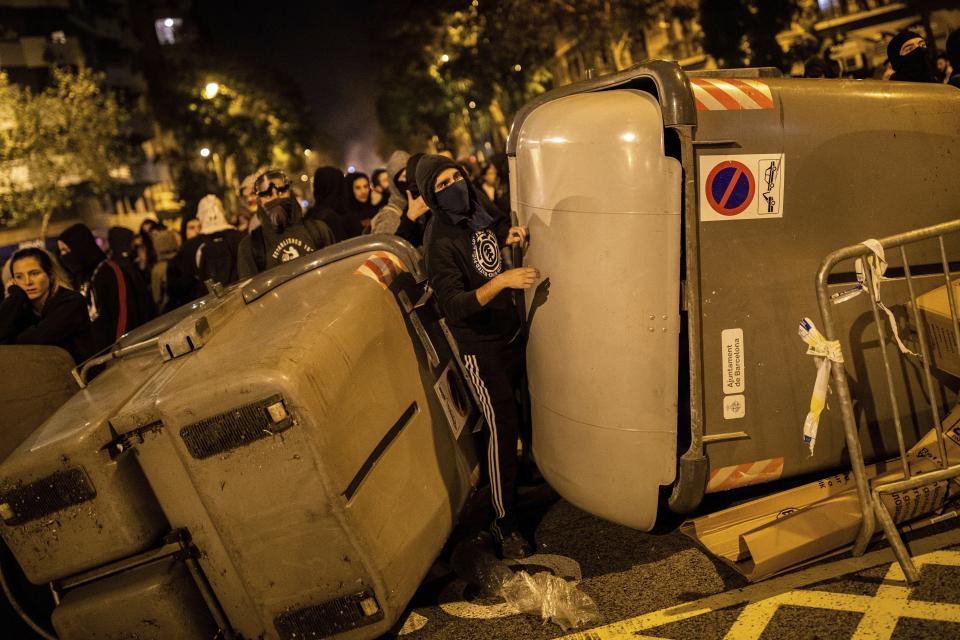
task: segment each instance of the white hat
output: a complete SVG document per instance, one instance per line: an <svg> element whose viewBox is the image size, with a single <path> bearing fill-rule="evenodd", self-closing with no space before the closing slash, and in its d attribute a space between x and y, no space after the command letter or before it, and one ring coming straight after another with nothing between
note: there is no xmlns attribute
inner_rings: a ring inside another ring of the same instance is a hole
<svg viewBox="0 0 960 640"><path fill-rule="evenodd" d="M197 217L201 224L201 232L205 234L210 234L225 230L234 228L227 222L223 206L220 200L217 196L210 194L201 199L198 206Z"/></svg>

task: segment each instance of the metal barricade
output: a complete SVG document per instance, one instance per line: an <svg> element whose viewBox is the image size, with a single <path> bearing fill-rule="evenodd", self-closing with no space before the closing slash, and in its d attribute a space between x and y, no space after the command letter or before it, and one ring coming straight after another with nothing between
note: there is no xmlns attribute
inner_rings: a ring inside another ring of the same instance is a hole
<svg viewBox="0 0 960 640"><path fill-rule="evenodd" d="M832 380L841 412L849 455L863 517L861 527L854 545L853 555L862 555L874 534L878 520L908 582L915 583L920 578L892 517L880 496L912 490L960 476L960 464L949 465L945 448L942 421L945 414L937 399L927 332L917 304L916 277L911 270L907 247L925 243L938 245L943 279L946 289L956 348L960 354L960 326L957 303L944 239L960 232L960 219L887 237L877 241L886 253L898 251L908 292L912 318L915 323L916 339L923 371L923 381L937 439L936 444L939 455L937 469L925 472L912 468L907 453L900 410L894 387L891 363L893 358L915 358L901 352L888 335L886 320L881 311L887 312L875 295L876 269L869 259L875 252L865 244L849 246L833 252L824 259L817 275L817 294L825 338L830 342L838 341L833 299L828 288L830 276L838 265L859 259L863 275L860 284L870 301L885 370L886 391L891 404L900 456L902 479L880 483L871 482L867 475L850 391L843 362L832 362Z"/></svg>

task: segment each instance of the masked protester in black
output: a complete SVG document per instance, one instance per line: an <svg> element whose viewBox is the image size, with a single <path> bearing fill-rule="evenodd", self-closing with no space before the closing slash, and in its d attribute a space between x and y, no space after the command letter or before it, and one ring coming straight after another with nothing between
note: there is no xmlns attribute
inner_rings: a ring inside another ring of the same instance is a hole
<svg viewBox="0 0 960 640"><path fill-rule="evenodd" d="M511 290L529 288L540 276L534 268L503 269L500 252L505 245L525 242L526 229L510 226L510 221L474 188L459 165L442 156L427 155L420 159L416 169L416 184L434 215L430 237L426 245L428 277L447 322L458 342L464 363L489 428L486 458L494 517L491 530L505 558L521 558L531 553L531 546L518 531L514 508L517 464L516 445L521 429L521 411L515 394L521 389L524 367L524 341Z"/></svg>
<svg viewBox="0 0 960 640"><path fill-rule="evenodd" d="M932 57L923 38L917 33L905 30L896 34L888 44L887 51L888 58L894 71L891 80L921 82L935 82L933 71Z"/></svg>
<svg viewBox="0 0 960 640"><path fill-rule="evenodd" d="M304 220L301 206L294 196L286 176L282 171L271 170L258 177L254 185L258 204L257 216L262 224L241 240L238 251L238 274L240 279L248 278L267 269L298 258L337 242L329 226L317 220Z"/></svg>
<svg viewBox="0 0 960 640"><path fill-rule="evenodd" d="M78 292L85 298L92 327L93 340L96 352L107 347L126 333L151 319L156 313L150 293L130 263L124 260L117 261L108 259L96 242L89 228L82 224L75 224L64 231L58 239L61 263L74 280Z"/></svg>
<svg viewBox="0 0 960 640"><path fill-rule="evenodd" d="M305 214L305 218L309 220L317 220L329 226L337 242L344 240L347 236L340 215L337 210L341 203L341 192L343 180L343 173L338 169L331 166L325 166L317 169L314 175L313 182L314 204Z"/></svg>

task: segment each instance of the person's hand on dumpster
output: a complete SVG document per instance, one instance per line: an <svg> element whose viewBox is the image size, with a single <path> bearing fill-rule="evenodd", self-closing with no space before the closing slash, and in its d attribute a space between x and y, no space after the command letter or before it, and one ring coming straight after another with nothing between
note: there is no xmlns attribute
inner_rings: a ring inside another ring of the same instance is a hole
<svg viewBox="0 0 960 640"><path fill-rule="evenodd" d="M518 226L510 227L506 240L507 245L521 244L521 246L526 244L528 237L528 231L527 227Z"/></svg>
<svg viewBox="0 0 960 640"><path fill-rule="evenodd" d="M498 275L495 279L499 279L502 288L517 289L528 289L540 279L540 272L536 268L530 267L521 267L508 270Z"/></svg>

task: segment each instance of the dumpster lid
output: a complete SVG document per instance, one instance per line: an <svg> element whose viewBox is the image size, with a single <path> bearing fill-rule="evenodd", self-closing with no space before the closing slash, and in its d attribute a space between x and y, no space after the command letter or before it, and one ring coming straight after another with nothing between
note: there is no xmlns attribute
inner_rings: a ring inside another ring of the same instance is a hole
<svg viewBox="0 0 960 640"><path fill-rule="evenodd" d="M575 94L608 90L618 88L626 88L646 80L654 83L663 116L664 126L696 125L696 111L692 91L686 74L676 62L661 60L648 60L616 73L581 81L551 90L528 103L518 111L513 121L507 142L507 156L515 156L518 135L524 121L533 111L548 102Z"/></svg>

